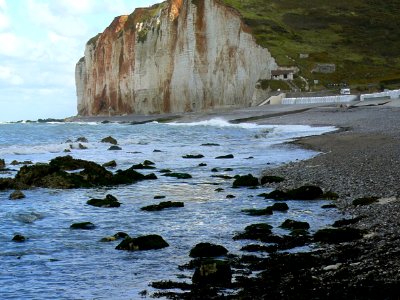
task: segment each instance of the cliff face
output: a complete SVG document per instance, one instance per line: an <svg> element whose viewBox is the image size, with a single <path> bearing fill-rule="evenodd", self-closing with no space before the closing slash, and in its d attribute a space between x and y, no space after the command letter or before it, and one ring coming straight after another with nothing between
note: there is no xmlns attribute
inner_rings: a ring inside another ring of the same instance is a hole
<svg viewBox="0 0 400 300"><path fill-rule="evenodd" d="M147 9L136 9L132 15L117 17L103 33L93 38L87 43L84 56L76 65L76 81L78 101L78 113L82 115L115 114L136 113L140 114L197 111L221 107L245 107L263 99L255 99L258 94L257 83L260 79L271 79L271 70L277 67L268 50L257 45L236 11L223 5L217 0L171 0Z"/></svg>

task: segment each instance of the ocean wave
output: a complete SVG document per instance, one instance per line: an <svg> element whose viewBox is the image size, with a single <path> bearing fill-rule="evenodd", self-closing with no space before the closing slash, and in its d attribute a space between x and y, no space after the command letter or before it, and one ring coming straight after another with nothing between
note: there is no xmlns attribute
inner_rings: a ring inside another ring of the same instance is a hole
<svg viewBox="0 0 400 300"><path fill-rule="evenodd" d="M221 127L219 128L228 127L235 128L252 129L265 128L270 127L272 126L260 125L253 123L243 123L235 124L231 123L227 120L222 118L212 118L212 119L194 122L182 123L173 122L171 123L167 123L165 124L176 126L192 126L190 127L198 126L202 126Z"/></svg>

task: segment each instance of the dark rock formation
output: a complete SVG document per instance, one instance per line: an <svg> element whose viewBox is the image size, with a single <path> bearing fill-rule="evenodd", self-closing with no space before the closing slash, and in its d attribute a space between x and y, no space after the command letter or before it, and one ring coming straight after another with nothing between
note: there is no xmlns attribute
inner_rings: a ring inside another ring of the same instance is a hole
<svg viewBox="0 0 400 300"><path fill-rule="evenodd" d="M110 136L107 137L102 139L101 142L104 143L109 143L115 145L119 144L118 143L116 139Z"/></svg>
<svg viewBox="0 0 400 300"><path fill-rule="evenodd" d="M169 246L169 245L161 236L157 235L148 235L144 236L140 236L136 238L127 237L115 248L118 250L136 251L161 249Z"/></svg>
<svg viewBox="0 0 400 300"><path fill-rule="evenodd" d="M238 175L233 183L233 187L251 187L258 186L259 184L258 178L257 178L250 174L247 175L239 176Z"/></svg>
<svg viewBox="0 0 400 300"><path fill-rule="evenodd" d="M225 255L229 252L228 251L224 246L208 243L200 243L195 246L195 247L191 249L189 256L194 258L203 257L216 257Z"/></svg>
<svg viewBox="0 0 400 300"><path fill-rule="evenodd" d="M91 230L95 229L95 225L93 223L89 222L82 222L80 223L75 223L70 226L71 229L78 229L87 230Z"/></svg>
<svg viewBox="0 0 400 300"><path fill-rule="evenodd" d="M177 208L184 207L184 203L182 202L178 202L164 201L166 202L161 202L158 204L146 206L141 208L141 210L150 211L160 211L169 208Z"/></svg>
<svg viewBox="0 0 400 300"><path fill-rule="evenodd" d="M87 201L87 204L92 206L108 208L120 207L121 203L117 201L119 200L113 196L109 194L107 195L106 195L105 199L91 199Z"/></svg>

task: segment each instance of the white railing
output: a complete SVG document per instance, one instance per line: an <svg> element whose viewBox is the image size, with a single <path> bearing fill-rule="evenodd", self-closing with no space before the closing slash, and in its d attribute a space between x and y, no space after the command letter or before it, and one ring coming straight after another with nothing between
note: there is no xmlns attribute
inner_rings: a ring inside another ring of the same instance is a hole
<svg viewBox="0 0 400 300"><path fill-rule="evenodd" d="M282 104L307 104L328 103L340 103L354 101L358 99L358 95L339 95L335 96L313 97L288 98L286 98L282 100Z"/></svg>
<svg viewBox="0 0 400 300"><path fill-rule="evenodd" d="M363 101L367 99L379 98L383 98L388 97L391 99L396 99L400 98L400 90L389 90L391 91L387 91L378 93L366 94L362 94L360 97L360 101Z"/></svg>

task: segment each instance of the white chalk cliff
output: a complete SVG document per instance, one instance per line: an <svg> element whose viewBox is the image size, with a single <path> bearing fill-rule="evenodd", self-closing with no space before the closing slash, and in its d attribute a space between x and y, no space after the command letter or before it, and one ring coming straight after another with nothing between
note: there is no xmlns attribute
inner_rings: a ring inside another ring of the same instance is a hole
<svg viewBox="0 0 400 300"><path fill-rule="evenodd" d="M249 30L243 22L238 12L224 5L218 0L170 0L148 8L137 8L131 15L115 18L111 25L101 34L93 38L87 43L84 57L76 64L76 81L79 115L124 114L129 113L144 114L178 112L200 111L224 107L244 107L254 105L259 99L255 95L260 94L256 84L259 80L271 78L271 70L276 69L277 65L268 50L257 45Z"/></svg>

